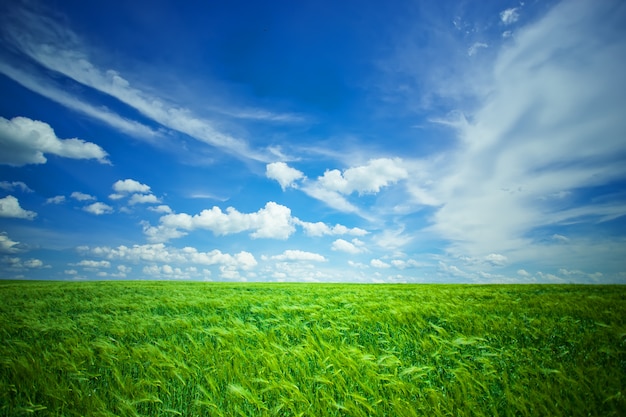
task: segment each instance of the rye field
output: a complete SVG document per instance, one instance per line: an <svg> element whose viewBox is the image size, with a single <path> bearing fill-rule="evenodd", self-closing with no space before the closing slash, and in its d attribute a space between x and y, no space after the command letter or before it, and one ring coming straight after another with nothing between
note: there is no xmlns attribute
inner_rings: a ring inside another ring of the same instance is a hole
<svg viewBox="0 0 626 417"><path fill-rule="evenodd" d="M0 281L0 415L5 416L528 416L624 416L626 407L626 286L528 285L473 286L467 285L246 284L159 282L30 282Z"/></svg>

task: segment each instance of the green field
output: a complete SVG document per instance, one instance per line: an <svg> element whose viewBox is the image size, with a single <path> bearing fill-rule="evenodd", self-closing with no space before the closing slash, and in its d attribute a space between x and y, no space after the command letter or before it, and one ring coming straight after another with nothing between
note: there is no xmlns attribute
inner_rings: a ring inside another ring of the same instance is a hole
<svg viewBox="0 0 626 417"><path fill-rule="evenodd" d="M476 416L619 416L626 408L626 286L529 285L525 286L412 285L240 284L160 282L0 282L0 415L117 416Z"/></svg>

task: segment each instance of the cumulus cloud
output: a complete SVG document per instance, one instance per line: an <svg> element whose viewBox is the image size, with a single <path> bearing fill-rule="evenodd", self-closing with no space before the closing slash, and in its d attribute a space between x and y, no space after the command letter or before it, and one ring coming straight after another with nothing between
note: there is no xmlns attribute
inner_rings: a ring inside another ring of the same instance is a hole
<svg viewBox="0 0 626 417"><path fill-rule="evenodd" d="M44 263L41 260L34 258L26 260L23 264L25 268L40 268L44 267Z"/></svg>
<svg viewBox="0 0 626 417"><path fill-rule="evenodd" d="M408 174L402 163L401 159L378 158L370 160L366 165L350 168L342 172L336 169L332 170L327 170L324 175L318 178L318 183L323 189L348 195L354 192L361 194L377 193L382 188L403 179L407 178Z"/></svg>
<svg viewBox="0 0 626 417"><path fill-rule="evenodd" d="M208 252L201 252L192 247L187 247L180 249L166 246L161 243L155 244L135 245L131 247L122 245L115 248L105 247L83 248L95 255L104 257L113 260L120 260L130 262L146 262L168 264L195 264L209 266L217 265L235 268L245 270L251 270L258 264L255 258L250 252L242 251L233 255L222 252L216 249Z"/></svg>
<svg viewBox="0 0 626 417"><path fill-rule="evenodd" d="M383 269L390 268L390 264L387 263L379 259L373 259L370 261L370 265L375 268L378 268Z"/></svg>
<svg viewBox="0 0 626 417"><path fill-rule="evenodd" d="M325 262L328 260L322 255L316 253L298 250L286 250L280 255L272 256L271 259L282 261L304 261Z"/></svg>
<svg viewBox="0 0 626 417"><path fill-rule="evenodd" d="M289 187L296 187L295 181L304 178L304 174L300 171L294 168L290 167L284 162L275 162L267 165L266 168L266 174L267 178L276 180L280 184L282 189L284 190Z"/></svg>
<svg viewBox="0 0 626 417"><path fill-rule="evenodd" d="M308 195L323 202L333 208L346 213L354 213L364 216L356 205L350 202L347 197L356 192L360 196L368 194L375 194L380 192L382 188L387 187L401 180L408 178L408 173L401 158L379 158L370 160L364 165L354 167L341 171L337 169L329 170L315 180L304 180L299 188Z"/></svg>
<svg viewBox="0 0 626 417"><path fill-rule="evenodd" d="M132 179L126 179L124 180L119 180L114 183L112 187L115 192L119 194L131 194L133 193L146 194L150 192L150 186L144 184Z"/></svg>
<svg viewBox="0 0 626 417"><path fill-rule="evenodd" d="M391 261L391 265L399 269L416 268L424 265L419 263L419 262L412 259L407 260L395 259Z"/></svg>
<svg viewBox="0 0 626 417"><path fill-rule="evenodd" d="M489 263L495 266L502 266L506 264L508 260L506 256L499 254L496 253L492 253L485 256L485 260Z"/></svg>
<svg viewBox="0 0 626 417"><path fill-rule="evenodd" d="M368 231L357 227L353 228L349 228L341 224L337 224L331 227L323 222L314 222L316 223L302 221L298 219L295 219L296 224L300 225L304 230L307 235L316 237L328 235L344 235L363 236L369 233Z"/></svg>
<svg viewBox="0 0 626 417"><path fill-rule="evenodd" d="M113 212L113 208L110 206L101 202L96 202L84 207L83 210L87 212L95 215L99 215L108 214Z"/></svg>
<svg viewBox="0 0 626 417"><path fill-rule="evenodd" d="M7 267L12 270L37 269L44 268L48 268L51 266L45 264L40 259L32 258L24 260L18 257L5 257L1 260L7 265Z"/></svg>
<svg viewBox="0 0 626 417"><path fill-rule="evenodd" d="M183 268L179 267L173 267L170 265L166 264L161 266L155 265L144 266L142 270L143 274L151 278L166 279L190 279L210 275L210 271L200 271L195 267L187 267Z"/></svg>
<svg viewBox="0 0 626 417"><path fill-rule="evenodd" d="M172 213L172 209L167 205L160 205L153 207L149 207L148 210L153 211L159 213L163 213L167 214Z"/></svg>
<svg viewBox="0 0 626 417"><path fill-rule="evenodd" d="M128 204L132 205L139 204L155 204L160 202L160 201L155 195L151 194L133 194L129 200Z"/></svg>
<svg viewBox="0 0 626 417"><path fill-rule="evenodd" d="M181 234L180 230L189 231L200 229L209 230L218 236L250 231L251 238L263 238L286 239L295 231L294 221L291 215L291 211L288 207L272 202L268 202L265 207L253 213L241 213L231 206L224 212L217 206L205 210L193 216L185 213L169 214L161 217L159 227L145 227L144 232L154 241L163 241Z"/></svg>
<svg viewBox="0 0 626 417"><path fill-rule="evenodd" d="M17 198L11 195L5 197L0 199L0 217L17 218L31 220L33 220L36 216L38 214L32 211L26 210L21 207Z"/></svg>
<svg viewBox="0 0 626 417"><path fill-rule="evenodd" d="M78 201L89 201L97 199L93 196L80 192L73 192L70 197Z"/></svg>
<svg viewBox="0 0 626 417"><path fill-rule="evenodd" d="M331 248L333 251L337 251L355 254L361 253L366 251L366 249L363 242L356 238L349 242L343 239L337 239L332 243Z"/></svg>
<svg viewBox="0 0 626 417"><path fill-rule="evenodd" d="M88 268L110 268L111 265L109 261L103 260L99 261L93 260L81 260L80 262L75 265L78 266Z"/></svg>
<svg viewBox="0 0 626 417"><path fill-rule="evenodd" d="M98 145L77 138L67 139L59 139L52 128L46 123L23 117L16 117L10 120L0 117L0 164L5 164L13 166L22 166L28 164L43 164L47 162L46 154L50 154L73 159L95 159L102 163L109 163L107 159L108 154Z"/></svg>

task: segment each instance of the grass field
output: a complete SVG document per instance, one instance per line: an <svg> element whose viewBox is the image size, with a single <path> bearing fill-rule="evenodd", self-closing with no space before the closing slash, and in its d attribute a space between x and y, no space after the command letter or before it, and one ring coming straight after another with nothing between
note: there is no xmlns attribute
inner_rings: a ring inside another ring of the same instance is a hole
<svg viewBox="0 0 626 417"><path fill-rule="evenodd" d="M626 286L539 286L234 284L154 282L0 282L0 415L120 416L502 416L623 416L626 409Z"/></svg>

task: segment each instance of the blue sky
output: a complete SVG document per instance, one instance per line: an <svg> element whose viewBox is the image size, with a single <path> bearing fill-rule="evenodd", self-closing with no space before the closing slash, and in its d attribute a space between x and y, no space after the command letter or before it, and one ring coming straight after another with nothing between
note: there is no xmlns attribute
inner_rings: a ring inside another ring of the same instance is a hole
<svg viewBox="0 0 626 417"><path fill-rule="evenodd" d="M69 279L180 279L240 281L373 282L547 282L626 283L626 76L626 4L618 0L510 1L395 1L384 4L372 1L177 2L171 1L132 2L30 1L3 2L0 8L0 272L2 278Z"/></svg>

